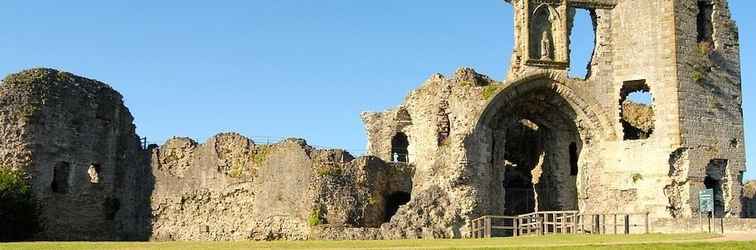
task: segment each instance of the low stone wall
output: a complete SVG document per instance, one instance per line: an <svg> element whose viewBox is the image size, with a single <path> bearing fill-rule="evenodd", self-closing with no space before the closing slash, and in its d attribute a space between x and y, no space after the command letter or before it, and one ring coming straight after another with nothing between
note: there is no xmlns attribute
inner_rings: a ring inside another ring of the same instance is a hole
<svg viewBox="0 0 756 250"><path fill-rule="evenodd" d="M380 240L384 239L380 228L354 228L327 226L321 226L315 227L311 230L310 239L313 240Z"/></svg>
<svg viewBox="0 0 756 250"><path fill-rule="evenodd" d="M202 145L188 138L173 138L164 145L152 149L152 167L156 182L152 197L152 239L160 241L179 240L304 240L312 238L319 239L383 239L380 227L390 219L392 214L386 214L392 203L389 195L399 192L412 194L413 166L406 164L385 162L379 158L366 156L354 159L347 151L328 149L315 149L299 139L290 139L271 145L257 145L251 140L236 133L225 133L215 136Z"/></svg>
<svg viewBox="0 0 756 250"><path fill-rule="evenodd" d="M654 221L651 226L651 233L666 233L670 234L675 233L693 233L708 232L708 219L704 218L699 221L699 218L690 218L686 219L663 219ZM732 218L725 218L723 222L724 224L724 232L727 233L752 232L756 232L756 219ZM712 232L721 233L721 219L716 218L711 220L711 228Z"/></svg>

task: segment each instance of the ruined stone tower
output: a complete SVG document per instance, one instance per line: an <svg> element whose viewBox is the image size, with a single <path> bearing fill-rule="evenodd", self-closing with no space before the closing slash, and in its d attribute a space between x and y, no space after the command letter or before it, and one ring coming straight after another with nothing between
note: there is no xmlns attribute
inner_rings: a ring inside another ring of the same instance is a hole
<svg viewBox="0 0 756 250"><path fill-rule="evenodd" d="M154 185L149 171L146 151L140 146L131 115L123 103L121 95L104 83L49 69L34 69L11 75L3 79L0 89L0 167L23 171L30 179L30 185L38 206L41 231L36 238L51 240L126 240L145 239L149 238L150 224L149 193Z"/></svg>
<svg viewBox="0 0 756 250"><path fill-rule="evenodd" d="M654 218L691 217L696 213L698 191L708 187L715 190L715 208L717 215L740 216L742 179L745 168L738 34L725 1L669 0L510 0L515 12L515 45L506 81L496 82L469 69L460 69L452 79L437 74L411 94L400 107L386 112L363 114L369 137L369 151L387 160L406 153L406 160L416 165L415 193L435 185L450 194L455 209L468 218L486 214L520 214L534 211L577 210L584 212L649 212ZM591 15L596 39L586 78L572 78L568 74L573 18L577 9L587 10ZM634 95L648 95L646 102L633 100ZM406 138L406 145L395 143L397 137Z"/></svg>

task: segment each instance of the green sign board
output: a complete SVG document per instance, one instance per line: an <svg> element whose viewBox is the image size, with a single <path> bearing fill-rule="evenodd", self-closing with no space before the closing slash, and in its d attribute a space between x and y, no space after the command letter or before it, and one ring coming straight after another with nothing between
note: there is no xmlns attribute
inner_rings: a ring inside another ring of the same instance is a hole
<svg viewBox="0 0 756 250"><path fill-rule="evenodd" d="M699 211L702 213L709 213L714 211L714 190L712 189L706 189L704 190L699 192Z"/></svg>

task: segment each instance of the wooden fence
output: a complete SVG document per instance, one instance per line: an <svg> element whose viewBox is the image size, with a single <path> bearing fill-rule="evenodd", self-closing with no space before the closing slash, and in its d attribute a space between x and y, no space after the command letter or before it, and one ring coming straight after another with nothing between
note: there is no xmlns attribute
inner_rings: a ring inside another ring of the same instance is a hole
<svg viewBox="0 0 756 250"><path fill-rule="evenodd" d="M649 233L649 213L601 214L582 214L578 211L547 211L545 212L538 212L516 216L486 216L470 221L471 238L483 238L532 235L571 234L614 234Z"/></svg>

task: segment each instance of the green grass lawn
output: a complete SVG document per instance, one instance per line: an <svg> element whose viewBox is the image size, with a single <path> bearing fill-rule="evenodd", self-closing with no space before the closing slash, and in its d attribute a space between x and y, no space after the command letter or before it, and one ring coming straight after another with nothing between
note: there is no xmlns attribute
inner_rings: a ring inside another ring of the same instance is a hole
<svg viewBox="0 0 756 250"><path fill-rule="evenodd" d="M610 249L614 250L629 249L756 249L756 242L739 242L709 241L720 236L705 234L654 235L611 236L605 235L565 235L540 237L503 238L475 240L410 240L388 241L291 241L269 242L179 242L148 242L144 243L116 242L111 243L101 242L65 242L0 243L0 249L94 249L162 249L188 250L201 249L205 250L246 249L387 249L391 248L410 249L531 249L548 248L571 249Z"/></svg>

